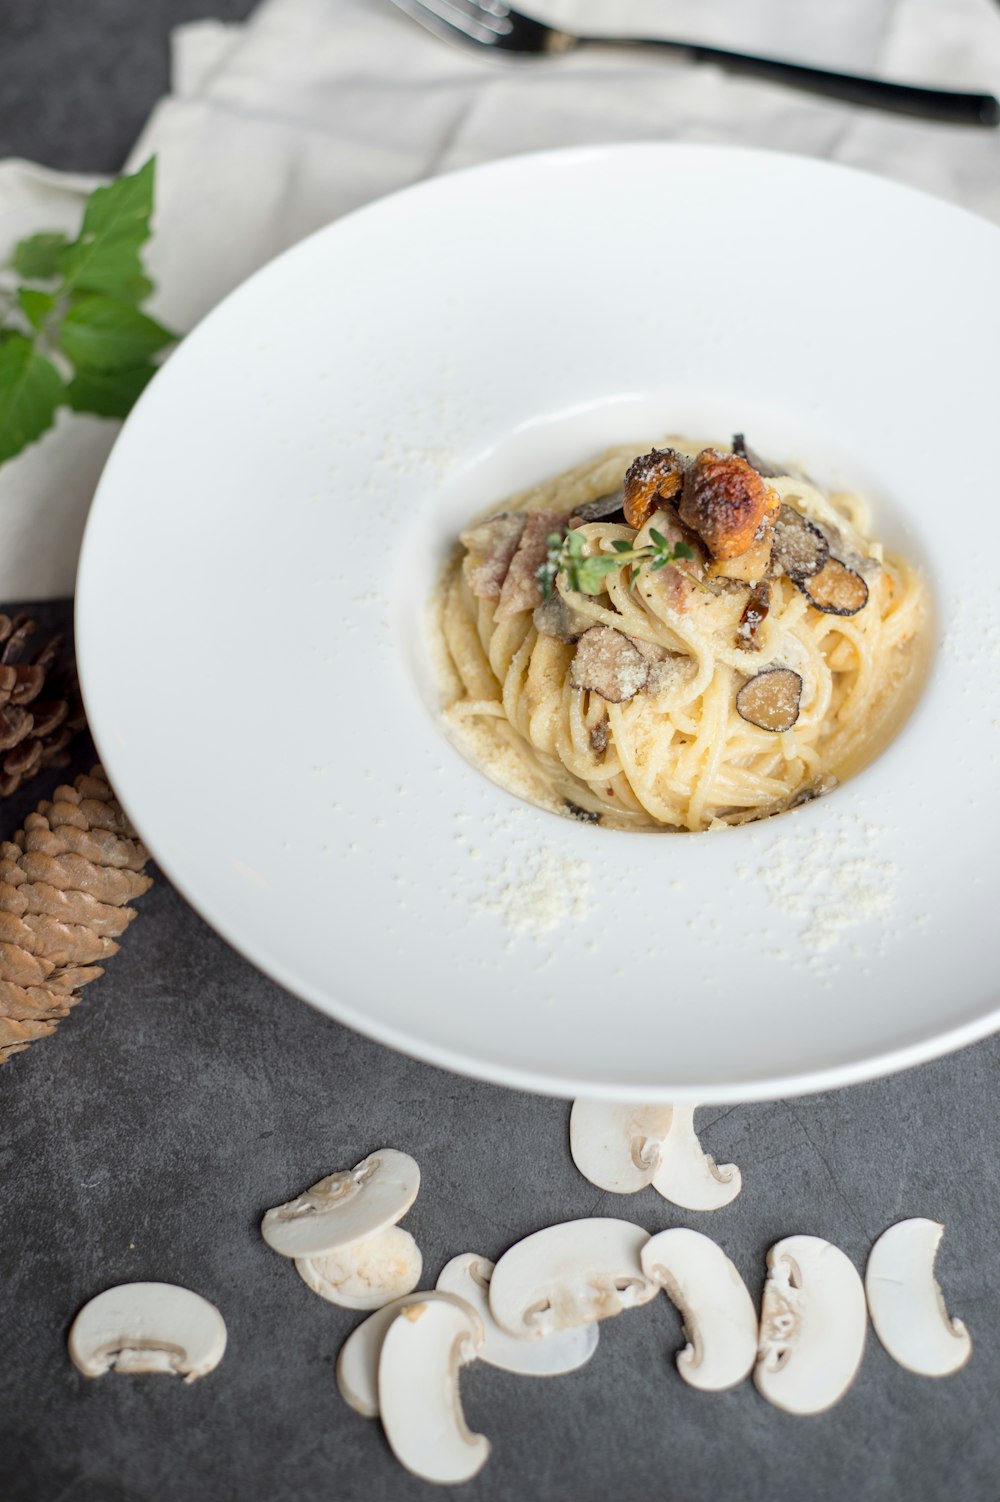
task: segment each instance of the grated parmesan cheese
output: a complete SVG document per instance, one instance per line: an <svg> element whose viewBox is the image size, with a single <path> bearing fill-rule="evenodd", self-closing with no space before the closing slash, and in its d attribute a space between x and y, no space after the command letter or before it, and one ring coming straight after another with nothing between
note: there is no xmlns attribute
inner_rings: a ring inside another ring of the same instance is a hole
<svg viewBox="0 0 1000 1502"><path fill-rule="evenodd" d="M737 873L742 879L752 878L761 883L772 906L781 914L800 923L799 942L811 954L813 963L840 944L853 929L876 920L884 922L893 908L900 872L895 862L878 858L878 842L885 832L881 827L845 813L834 823L812 833L780 836L769 845L755 873L741 866ZM782 958L791 958L787 950L771 951Z"/></svg>

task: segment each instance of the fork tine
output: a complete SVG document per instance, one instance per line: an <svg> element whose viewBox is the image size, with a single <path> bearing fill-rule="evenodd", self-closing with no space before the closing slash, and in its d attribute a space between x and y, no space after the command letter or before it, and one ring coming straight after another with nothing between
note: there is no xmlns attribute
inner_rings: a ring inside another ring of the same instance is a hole
<svg viewBox="0 0 1000 1502"><path fill-rule="evenodd" d="M490 45L511 31L511 24L506 15L501 16L496 13L506 8L499 5L491 12L486 12L473 0L394 0L395 4L431 31L448 41L459 39Z"/></svg>
<svg viewBox="0 0 1000 1502"><path fill-rule="evenodd" d="M449 3L468 12L473 20L486 27L497 35L508 35L514 27L511 15L511 8L500 0L449 0Z"/></svg>

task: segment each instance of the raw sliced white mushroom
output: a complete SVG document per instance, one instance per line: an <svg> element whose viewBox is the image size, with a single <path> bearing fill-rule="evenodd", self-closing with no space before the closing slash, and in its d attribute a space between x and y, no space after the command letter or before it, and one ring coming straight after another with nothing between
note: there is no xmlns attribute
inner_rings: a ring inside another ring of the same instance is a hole
<svg viewBox="0 0 1000 1502"><path fill-rule="evenodd" d="M681 1207L699 1211L711 1211L729 1204L742 1190L741 1170L734 1164L717 1165L711 1156L704 1151L694 1129L694 1106L674 1105L669 1132L660 1147L659 1161L652 1177L652 1185L664 1198Z"/></svg>
<svg viewBox="0 0 1000 1502"><path fill-rule="evenodd" d="M578 1099L573 1104L570 1120L570 1149L577 1168L594 1185L611 1193L626 1194L637 1192L649 1184L660 1161L660 1149L670 1130L672 1111L670 1106L660 1107Z"/></svg>
<svg viewBox="0 0 1000 1502"><path fill-rule="evenodd" d="M865 1296L860 1276L843 1251L818 1237L799 1235L780 1240L768 1252L768 1274L763 1293L758 1358L753 1377L758 1390L769 1402L793 1414L821 1413L839 1401L853 1382L862 1361L867 1323Z"/></svg>
<svg viewBox="0 0 1000 1502"><path fill-rule="evenodd" d="M457 1256L447 1263L437 1281L437 1289L461 1297L474 1309L484 1323L485 1340L478 1357L488 1364L521 1375L542 1377L561 1375L577 1369L590 1359L598 1344L598 1326L594 1323L552 1332L543 1340L524 1339L510 1334L495 1321L489 1303L489 1290L495 1263L472 1252Z"/></svg>
<svg viewBox="0 0 1000 1502"><path fill-rule="evenodd" d="M344 1307L361 1310L377 1309L416 1288L422 1272L422 1257L415 1241L408 1232L397 1226L391 1226L375 1235L349 1244L317 1257L295 1259L295 1267L306 1284L324 1299Z"/></svg>
<svg viewBox="0 0 1000 1502"><path fill-rule="evenodd" d="M642 1272L639 1255L649 1235L637 1225L618 1219L589 1218L557 1224L530 1235L504 1253L496 1265L490 1282L489 1303L495 1320L514 1336L542 1338L554 1332L614 1316L627 1308L640 1306L656 1296L658 1289Z"/></svg>
<svg viewBox="0 0 1000 1502"><path fill-rule="evenodd" d="M260 1226L263 1237L272 1250L291 1258L314 1258L375 1234L399 1221L413 1204L420 1186L420 1170L414 1159L407 1154L387 1147L368 1156L351 1170L330 1174L291 1201L267 1211Z"/></svg>
<svg viewBox="0 0 1000 1502"><path fill-rule="evenodd" d="M742 1190L741 1170L732 1164L719 1166L704 1151L694 1130L694 1106L679 1105L659 1107L581 1100L574 1101L570 1121L570 1145L575 1164L588 1180L608 1192L623 1194L634 1193L651 1184L666 1199L686 1209L709 1211L730 1203Z"/></svg>
<svg viewBox="0 0 1000 1502"><path fill-rule="evenodd" d="M662 1288L681 1313L688 1345L677 1354L676 1363L679 1374L690 1386L709 1391L721 1391L742 1382L752 1370L757 1352L758 1323L756 1312L745 1283L731 1260L711 1238L689 1228L670 1228L651 1237L641 1251L641 1267L648 1278Z"/></svg>
<svg viewBox="0 0 1000 1502"><path fill-rule="evenodd" d="M947 1376L959 1370L970 1359L972 1347L971 1337L962 1321L950 1317L934 1273L935 1258L945 1228L942 1223L923 1218L909 1218L890 1227L874 1242L866 1268L865 1285L872 1322L883 1346L898 1363L909 1370L925 1376Z"/></svg>
<svg viewBox="0 0 1000 1502"><path fill-rule="evenodd" d="M412 1473L433 1483L456 1484L472 1479L485 1464L491 1449L488 1439L467 1429L459 1392L459 1370L481 1348L485 1333L476 1312L456 1298L409 1302L391 1322L383 1337L378 1370L378 1403L385 1435L398 1460Z"/></svg>
<svg viewBox="0 0 1000 1502"><path fill-rule="evenodd" d="M403 1308L411 1304L439 1300L453 1301L451 1294L435 1291L415 1291L378 1309L354 1329L341 1347L336 1368L337 1385L343 1398L354 1411L365 1417L376 1417L379 1413L378 1388L378 1368L383 1339L390 1325ZM477 1353L471 1342L462 1352L463 1361L475 1360Z"/></svg>
<svg viewBox="0 0 1000 1502"><path fill-rule="evenodd" d="M77 1315L68 1334L68 1351L76 1368L87 1377L99 1377L110 1369L126 1374L169 1373L181 1375L188 1384L216 1368L226 1349L227 1330L220 1312L207 1300L186 1288L166 1283L146 1282L121 1285L105 1291L88 1302Z"/></svg>

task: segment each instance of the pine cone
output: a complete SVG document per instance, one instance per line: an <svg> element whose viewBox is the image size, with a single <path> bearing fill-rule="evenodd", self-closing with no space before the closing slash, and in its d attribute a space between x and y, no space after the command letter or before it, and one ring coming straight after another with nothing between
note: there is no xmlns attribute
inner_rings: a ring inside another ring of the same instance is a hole
<svg viewBox="0 0 1000 1502"><path fill-rule="evenodd" d="M14 793L20 785L43 767L67 765L67 747L86 722L73 662L65 660L63 636L55 635L32 657L29 643L37 624L24 613L12 618L0 613L0 799Z"/></svg>
<svg viewBox="0 0 1000 1502"><path fill-rule="evenodd" d="M116 800L100 766L77 778L74 785L57 787L52 802L42 802L11 842L0 842L0 1064L37 1038L54 1032L56 1023L80 1000L79 989L104 973L101 963L119 950L115 941L137 914L128 903L148 890L153 879L141 873L149 857Z"/></svg>

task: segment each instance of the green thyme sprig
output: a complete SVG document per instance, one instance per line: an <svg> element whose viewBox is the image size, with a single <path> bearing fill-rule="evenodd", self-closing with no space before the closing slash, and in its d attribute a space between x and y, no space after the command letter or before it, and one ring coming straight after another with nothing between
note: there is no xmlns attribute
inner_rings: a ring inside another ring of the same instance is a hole
<svg viewBox="0 0 1000 1502"><path fill-rule="evenodd" d="M630 569L629 585L634 587L643 563L649 563L653 572L682 560L693 560L695 555L691 546L684 542L672 544L659 531L650 528L650 544L637 548L620 538L612 542L613 553L588 555L585 539L580 529L552 533L547 538L547 557L536 573L544 600L550 599L558 575L565 572L567 585L570 590L589 595L597 595L603 592L605 578L625 567Z"/></svg>

